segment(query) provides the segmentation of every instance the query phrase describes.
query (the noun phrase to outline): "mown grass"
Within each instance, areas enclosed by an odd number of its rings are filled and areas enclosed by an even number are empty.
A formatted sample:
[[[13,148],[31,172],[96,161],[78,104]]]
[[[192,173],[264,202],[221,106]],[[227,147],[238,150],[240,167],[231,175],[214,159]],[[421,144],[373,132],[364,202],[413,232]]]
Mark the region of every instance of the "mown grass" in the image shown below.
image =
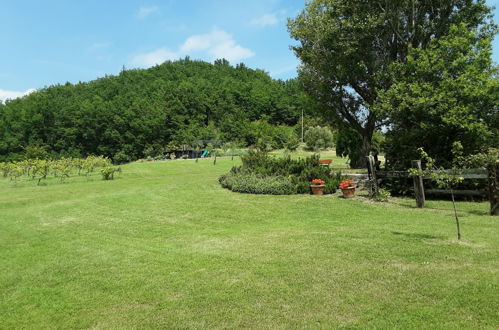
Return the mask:
[[[246,195],[223,190],[216,181],[218,177],[238,161],[220,157],[214,167],[212,160],[137,163],[124,166],[122,176],[114,181],[101,181],[99,177],[70,179],[64,185],[50,179],[43,187],[31,182],[12,183],[0,180],[0,328],[333,328],[496,328],[498,317],[498,249],[499,225],[497,218],[486,215],[488,204],[459,202],[458,207],[462,220],[463,242],[456,242],[451,203],[443,201],[429,201],[427,209],[416,209],[412,199],[393,198],[389,203],[374,203],[361,197],[347,201],[335,195],[321,197],[305,195],[281,196]]]
[[[349,169],[349,171],[354,171],[349,168],[348,161],[348,157],[340,157],[336,156],[336,153],[334,149],[329,149],[327,150],[322,150],[317,153],[321,159],[331,159],[334,161],[330,165],[331,168],[338,169]],[[303,158],[308,157],[315,153],[308,151],[304,150],[304,146],[300,146],[295,152],[290,153],[291,158]],[[281,150],[277,150],[270,152],[270,154],[279,157],[286,153],[282,148]]]

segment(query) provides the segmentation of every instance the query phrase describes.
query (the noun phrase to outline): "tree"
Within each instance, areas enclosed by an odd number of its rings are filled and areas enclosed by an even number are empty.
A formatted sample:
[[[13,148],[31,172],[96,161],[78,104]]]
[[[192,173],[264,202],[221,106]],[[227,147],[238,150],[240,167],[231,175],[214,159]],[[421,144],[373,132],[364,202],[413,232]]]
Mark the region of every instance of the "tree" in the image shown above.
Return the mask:
[[[322,149],[326,149],[333,146],[334,142],[334,135],[328,127],[324,127],[316,126],[317,127],[312,127],[308,129],[305,133],[304,139],[306,146],[309,150],[318,151]]]
[[[240,64],[235,68],[222,59],[213,64],[186,58],[145,69],[123,70],[116,76],[109,76],[85,83],[57,85],[44,88],[20,99],[10,100],[0,104],[0,160],[12,160],[22,158],[24,146],[43,146],[51,155],[84,156],[91,154],[106,155],[119,163],[159,153],[170,143],[180,146],[191,144],[194,140],[221,139],[228,141],[244,140],[247,126],[266,117],[270,128],[296,125],[303,107],[308,114],[312,106],[307,95],[295,80],[284,81],[272,79],[264,70],[255,70]],[[284,129],[279,128],[275,133],[277,145],[282,147]],[[246,138],[245,145],[257,143]]]
[[[362,143],[362,137],[358,132],[349,127],[340,127],[335,134],[335,139],[336,155],[342,157],[348,156],[349,160],[349,164],[351,168],[355,168],[358,164],[362,164],[362,151],[359,147]],[[379,168],[378,155],[381,151],[381,146],[384,141],[384,137],[379,131],[375,131],[372,138],[370,152],[372,152],[374,157],[376,166]]]
[[[440,166],[450,166],[453,161],[452,146],[457,142],[461,145],[464,156],[482,152],[488,148],[499,145],[499,89],[498,68],[493,66],[491,58],[491,38],[481,38],[475,29],[470,29],[465,23],[452,27],[448,35],[437,40],[433,40],[426,49],[410,48],[407,63],[398,63],[392,66],[393,74],[398,79],[390,88],[380,93],[379,109],[390,117],[391,123],[389,127],[385,146],[387,163],[392,168],[408,168],[411,160],[418,156],[417,149],[421,146]]]
[[[450,172],[436,166],[433,159],[425,152],[423,148],[419,148],[418,151],[420,153],[421,157],[426,163],[426,170],[419,170],[412,168],[409,169],[409,176],[413,177],[418,176],[428,178],[437,183],[438,187],[450,190],[456,224],[457,234],[457,239],[461,240],[462,235],[461,234],[460,223],[455,203],[454,191],[454,187],[458,184],[463,181],[463,177],[461,175],[461,171],[458,167],[453,166]],[[463,147],[457,142],[453,147],[453,151],[459,150]]]
[[[491,36],[490,9],[483,0],[444,0],[440,1],[422,0],[389,1],[383,0],[312,0],[296,18],[288,21],[290,35],[300,43],[292,48],[301,62],[299,73],[300,78],[308,92],[324,106],[324,117],[347,125],[358,132],[362,138],[362,156],[368,156],[374,131],[387,123],[384,117],[377,113],[373,107],[378,100],[378,91],[389,88],[393,80],[388,71],[391,64],[395,62],[405,62],[409,48],[426,48],[433,39],[437,39],[447,34],[451,26],[464,22],[471,28],[479,28],[479,32],[484,36]]]

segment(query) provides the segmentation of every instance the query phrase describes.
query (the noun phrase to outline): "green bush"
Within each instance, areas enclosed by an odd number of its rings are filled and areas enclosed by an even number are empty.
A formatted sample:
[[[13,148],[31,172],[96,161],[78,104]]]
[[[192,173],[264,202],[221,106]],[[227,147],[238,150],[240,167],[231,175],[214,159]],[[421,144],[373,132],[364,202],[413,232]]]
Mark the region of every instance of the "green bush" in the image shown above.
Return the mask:
[[[119,172],[120,170],[121,169],[110,166],[108,166],[101,169],[101,173],[103,180],[114,180],[114,174],[115,172]]]
[[[334,136],[329,128],[325,127],[315,126],[310,128],[305,132],[304,139],[307,149],[317,151],[322,149],[326,149],[330,147],[333,147],[334,143]]]
[[[114,155],[113,158],[113,162],[119,164],[123,164],[131,161],[131,157],[126,153],[122,151],[120,151]]]
[[[280,194],[303,193],[310,193],[310,182],[314,179],[320,179],[326,181],[326,193],[334,193],[342,178],[341,173],[334,173],[327,167],[320,166],[318,154],[310,157],[296,160],[292,159],[288,156],[280,158],[272,157],[267,153],[260,150],[250,149],[247,154],[241,157],[242,161],[242,166],[233,167],[230,172],[220,178],[220,182],[224,187],[234,191],[250,193]]]
[[[258,194],[287,195],[296,193],[296,190],[293,184],[289,178],[274,176],[260,177],[254,174],[248,173],[240,173],[231,172],[231,173],[221,176],[219,180],[222,186],[236,192]]]
[[[288,135],[287,139],[284,143],[284,148],[285,146],[286,150],[292,151],[296,151],[299,146],[300,142],[299,138],[297,137],[295,133],[291,133],[293,134]]]
[[[26,146],[24,149],[24,159],[45,159],[45,160],[50,158],[50,155],[43,146]]]
[[[38,159],[28,159],[16,162],[0,163],[0,172],[3,177],[8,178],[15,182],[23,176],[27,179],[36,180],[39,186],[41,181],[46,179],[50,176],[58,178],[62,183],[66,179],[73,176],[85,174],[87,176],[97,168],[112,168],[110,159],[100,156],[89,156],[83,159],[71,158],[63,158],[54,160]],[[103,177],[111,175],[115,172],[121,172],[120,167],[111,173],[103,175]]]
[[[373,195],[373,200],[380,202],[387,202],[391,196],[391,192],[385,189],[381,188],[378,190],[378,193]]]

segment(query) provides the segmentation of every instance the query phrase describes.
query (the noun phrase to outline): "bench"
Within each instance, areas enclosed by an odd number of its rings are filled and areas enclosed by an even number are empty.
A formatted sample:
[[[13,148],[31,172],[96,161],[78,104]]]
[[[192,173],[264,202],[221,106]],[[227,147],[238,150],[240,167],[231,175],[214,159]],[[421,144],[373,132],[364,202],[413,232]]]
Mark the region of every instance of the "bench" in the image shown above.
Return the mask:
[[[332,162],[332,159],[321,159],[323,160],[319,160],[319,164],[322,166],[329,167]]]

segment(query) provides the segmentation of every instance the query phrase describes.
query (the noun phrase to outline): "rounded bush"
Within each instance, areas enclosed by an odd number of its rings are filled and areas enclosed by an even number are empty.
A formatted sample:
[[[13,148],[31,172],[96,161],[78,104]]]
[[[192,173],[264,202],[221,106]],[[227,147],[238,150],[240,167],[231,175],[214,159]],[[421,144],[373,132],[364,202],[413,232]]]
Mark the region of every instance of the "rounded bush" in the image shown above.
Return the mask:
[[[243,173],[232,173],[221,176],[219,180],[222,186],[236,192],[258,194],[283,195],[287,195],[296,193],[295,187],[289,178],[275,176],[259,177],[253,174]]]

